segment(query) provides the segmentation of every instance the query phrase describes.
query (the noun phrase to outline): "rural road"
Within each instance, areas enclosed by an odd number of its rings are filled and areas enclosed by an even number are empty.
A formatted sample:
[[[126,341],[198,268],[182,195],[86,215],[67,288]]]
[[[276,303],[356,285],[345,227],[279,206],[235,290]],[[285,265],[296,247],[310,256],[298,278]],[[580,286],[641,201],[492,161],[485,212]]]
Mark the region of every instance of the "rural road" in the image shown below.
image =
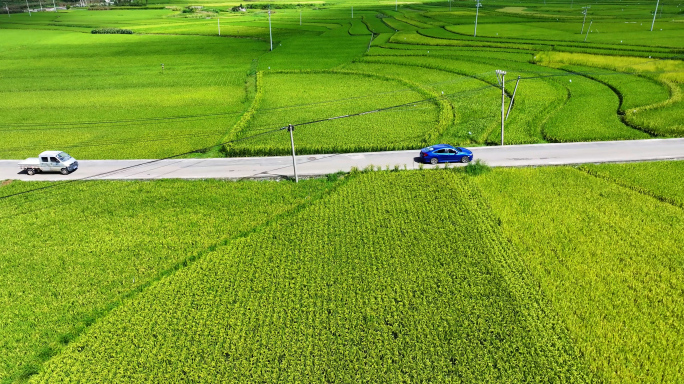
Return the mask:
[[[243,178],[273,178],[293,175],[291,156],[276,157],[185,159],[161,160],[148,164],[152,160],[79,160],[79,170],[69,175],[53,174],[38,174],[31,176],[19,171],[17,164],[20,160],[0,160],[0,180],[11,179],[41,181],[79,179],[153,179],[168,178],[191,179],[214,178],[236,179]],[[491,166],[535,166],[611,162],[623,162],[684,159],[684,139],[658,139],[623,141],[520,145],[509,145],[501,147],[471,147],[476,159],[481,159]],[[340,171],[349,171],[353,166],[362,169],[370,165],[417,169],[419,165],[413,159],[419,154],[419,149],[404,151],[296,156],[299,176],[323,175]]]

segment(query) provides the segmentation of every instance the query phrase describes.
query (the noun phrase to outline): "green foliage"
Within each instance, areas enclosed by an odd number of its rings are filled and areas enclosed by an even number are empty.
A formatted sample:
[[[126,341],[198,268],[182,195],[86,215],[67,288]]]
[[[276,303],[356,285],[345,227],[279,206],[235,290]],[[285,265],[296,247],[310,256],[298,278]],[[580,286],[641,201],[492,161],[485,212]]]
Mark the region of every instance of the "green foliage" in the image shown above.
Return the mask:
[[[90,32],[93,34],[133,34],[133,31],[129,30],[130,29],[110,28],[100,28],[98,29],[94,29]]]
[[[667,161],[665,162],[648,162],[621,164],[604,164],[600,165],[592,164],[581,165],[580,169],[590,174],[644,194],[651,196],[659,200],[684,208],[684,190],[681,186],[681,181],[684,176],[684,161]]]
[[[478,37],[472,36],[474,8],[464,3],[405,4],[395,7],[361,2],[354,4],[355,18],[351,18],[349,4],[272,4],[270,25],[265,3],[244,3],[248,11],[217,14],[218,7],[234,6],[212,2],[199,6],[189,2],[174,3],[167,9],[43,12],[6,18],[0,31],[0,57],[5,75],[0,94],[11,101],[0,106],[4,124],[0,157],[30,157],[47,146],[69,150],[78,158],[140,158],[161,157],[213,145],[256,118],[251,96],[243,91],[252,80],[244,71],[257,57],[261,71],[335,70],[361,60],[384,64],[381,75],[429,91],[430,80],[416,81],[412,73],[421,68],[445,72],[456,79],[474,79],[496,86],[494,69],[508,70],[506,93],[511,96],[514,75],[523,77],[518,97],[507,124],[506,143],[513,144],[683,136],[684,128],[680,26],[674,13],[657,20],[660,28],[650,33],[642,17],[652,11],[640,4],[604,4],[591,12],[594,22],[587,43],[580,33],[582,16],[578,9],[558,4],[492,4],[480,9]],[[468,97],[454,99],[440,106],[440,117],[421,122],[428,141],[488,144],[499,142],[494,88]],[[355,133],[347,138],[336,137],[334,147],[322,142],[305,146],[304,152],[377,150],[419,147],[421,139],[381,138],[360,144]],[[354,116],[349,125],[382,132],[395,122],[376,119],[370,122]],[[86,39],[81,32],[117,29],[134,31],[136,36],[94,36]],[[309,108],[291,109],[277,125],[310,118]],[[250,153],[282,153],[280,144],[255,143],[259,148]],[[581,71],[584,79],[571,86],[562,68]],[[282,97],[298,98],[290,83]],[[355,92],[356,97],[369,97],[369,91],[363,87]],[[345,88],[341,76],[328,89]],[[366,102],[366,111],[386,104]],[[31,74],[26,73],[25,60],[31,60]],[[330,115],[324,110],[318,110],[319,118]],[[347,109],[355,109],[357,103],[350,101]],[[167,64],[162,78],[160,63]],[[220,15],[221,38],[216,18]],[[168,0],[157,0],[157,8]]]
[[[285,382],[400,382],[465,382],[556,381],[577,383],[588,382],[583,363],[576,354],[563,326],[555,319],[517,258],[501,241],[499,230],[468,179],[453,172],[426,171],[422,172],[370,172],[355,177],[333,193],[290,217],[276,222],[247,237],[235,240],[136,296],[99,322],[47,364],[34,383],[59,380],[124,382],[130,380],[170,382],[183,381],[222,382],[278,381]]]
[[[467,164],[464,168],[465,173],[472,176],[476,176],[481,175],[492,170],[485,162],[480,159],[476,159],[475,161]]]
[[[0,201],[0,324],[0,381],[5,382],[28,377],[36,373],[43,362],[74,341],[81,332],[125,299],[144,289],[160,278],[188,265],[228,239],[246,235],[254,228],[290,211],[301,204],[315,200],[332,185],[332,180],[301,180],[299,184],[280,182],[174,181],[130,182],[95,181],[70,184]],[[1,196],[44,186],[40,183],[15,182],[0,185]]]
[[[334,71],[265,71],[263,102],[248,126],[238,134],[237,138],[248,137],[267,130],[329,117],[365,112],[370,99],[376,108],[408,103],[437,95],[405,80],[358,70],[338,70]],[[433,120],[443,121],[437,128],[443,129],[451,121],[448,117],[451,113],[448,105],[436,99],[435,102],[411,104],[404,108],[363,115],[353,119],[341,119],[297,127],[294,134],[297,152],[302,154],[348,152],[367,150],[409,149],[433,140],[439,133],[429,129]],[[246,155],[281,155],[291,153],[289,135],[282,133],[275,133],[240,142],[229,148],[231,155],[237,156]],[[298,110],[299,120],[290,120],[293,108]],[[382,121],[384,125],[378,126],[377,121]],[[364,93],[368,96],[357,96]]]
[[[0,152],[1,158],[24,158],[35,155],[46,148],[61,148],[77,158],[147,158],[162,157],[216,144],[239,119],[248,105],[244,105],[246,76],[254,55],[264,48],[266,44],[244,39],[216,39],[193,36],[115,35],[96,35],[61,32],[0,30],[3,66],[6,77],[0,86],[0,97],[8,101],[0,106],[3,117],[0,127],[3,137]],[[28,78],[22,61],[32,62],[33,73]],[[232,51],[230,61],[224,58],[226,50]],[[17,49],[21,45],[32,49]],[[16,40],[20,35],[24,40],[20,42]]]
[[[674,206],[648,195],[666,196],[681,201],[681,189],[678,183],[682,173],[680,163],[651,163],[645,164],[600,166],[588,168],[608,178],[639,187],[625,187],[571,168],[500,169],[472,180],[482,188],[494,212],[501,220],[501,227],[508,241],[519,251],[524,263],[569,329],[570,334],[594,374],[608,382],[631,383],[681,381],[684,367],[684,331],[677,320],[684,316],[684,297],[681,284],[684,242],[684,215],[680,206]]]

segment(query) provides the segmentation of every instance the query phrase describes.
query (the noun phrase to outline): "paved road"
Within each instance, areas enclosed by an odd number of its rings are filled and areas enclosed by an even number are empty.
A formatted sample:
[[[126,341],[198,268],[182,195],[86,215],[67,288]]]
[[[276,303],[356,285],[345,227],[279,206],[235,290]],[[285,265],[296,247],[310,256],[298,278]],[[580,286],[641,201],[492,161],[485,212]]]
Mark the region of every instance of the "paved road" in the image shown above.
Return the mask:
[[[150,160],[80,160],[80,170],[66,176],[59,174],[38,174],[31,176],[18,170],[18,160],[0,160],[0,179],[39,180],[61,180],[86,178],[99,179],[148,179],[171,178],[196,179],[201,178],[225,178],[229,179],[289,177],[293,175],[292,157],[278,157],[198,159],[182,159],[162,160],[147,164]],[[577,143],[518,145],[499,147],[478,147],[470,148],[477,158],[481,159],[491,166],[535,166],[589,163],[642,161],[684,159],[684,139],[652,139],[646,140]],[[353,167],[364,168],[370,165],[385,167],[397,165],[401,168],[418,169],[415,158],[419,150],[303,156],[297,156],[298,172],[300,176],[323,175],[340,171],[349,171]]]

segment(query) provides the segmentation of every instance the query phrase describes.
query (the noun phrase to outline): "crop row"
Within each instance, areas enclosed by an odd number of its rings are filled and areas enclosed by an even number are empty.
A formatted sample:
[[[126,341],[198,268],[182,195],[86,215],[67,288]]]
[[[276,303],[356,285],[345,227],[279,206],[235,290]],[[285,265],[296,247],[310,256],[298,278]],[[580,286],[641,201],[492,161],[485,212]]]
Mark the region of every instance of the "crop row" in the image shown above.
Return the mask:
[[[482,213],[482,202],[467,178],[450,171],[380,172],[361,175],[291,218],[280,220],[249,236],[232,242],[146,290],[91,327],[89,331],[48,364],[33,382],[76,381],[117,383],[133,381],[272,382],[477,382],[588,382],[585,371],[561,325],[548,319],[553,317],[535,288],[523,282],[526,272],[507,250],[491,217]]]
[[[264,78],[264,98],[261,109],[256,114],[250,125],[239,134],[237,138],[246,137],[270,129],[341,115],[348,115],[421,100],[427,97],[438,98],[438,94],[428,91],[409,81],[362,71],[336,70],[332,71],[312,71],[268,72]],[[365,150],[405,149],[434,141],[451,122],[453,113],[448,101],[437,99],[432,101],[410,104],[405,107],[343,119],[322,122],[299,127],[295,135],[298,153],[327,153],[348,150],[358,151]],[[271,134],[244,141],[228,148],[230,154],[286,154],[290,152],[289,138],[285,135]],[[298,120],[292,121],[292,110],[297,110]],[[344,86],[339,86],[344,78]]]
[[[0,127],[3,137],[0,156],[4,158],[22,158],[33,156],[47,148],[57,148],[68,152],[77,158],[140,158],[161,157],[215,144],[239,118],[243,110],[245,73],[252,60],[252,55],[263,43],[193,37],[137,35],[92,35],[57,32],[29,31],[4,31],[0,34],[8,38],[0,43],[5,48],[0,56],[3,64],[5,80],[0,86],[0,95],[5,101],[0,107],[3,118]],[[226,49],[236,49],[229,64],[223,56]],[[29,59],[34,72],[27,73],[25,63]],[[20,40],[22,44],[32,49],[21,49]],[[171,52],[168,43],[173,43]],[[178,54],[170,57],[169,52]]]
[[[684,332],[679,321],[684,315],[684,293],[681,285],[684,218],[681,207],[665,203],[661,200],[571,168],[540,168],[536,169],[498,170],[476,179],[497,217],[501,219],[501,228],[509,242],[517,249],[527,267],[566,326],[593,374],[607,382],[632,383],[681,381],[684,367]],[[655,194],[681,199],[680,189],[673,180],[681,176],[681,166],[667,163],[655,163],[648,166],[612,166],[589,168],[626,183],[639,185]],[[652,177],[655,181],[654,186],[648,186]]]
[[[679,207],[684,208],[684,189],[680,188],[681,180],[684,175],[684,162],[680,161],[673,161],[671,162],[647,162],[623,164],[600,164],[602,165],[590,164],[582,165],[580,169],[594,176],[608,180],[617,184]]]
[[[97,181],[68,184],[21,196],[0,200],[0,325],[0,381],[4,382],[26,377],[38,371],[43,361],[55,354],[98,317],[103,315],[124,298],[142,289],[164,274],[187,263],[209,248],[249,230],[308,201],[314,200],[331,185],[322,180],[312,180],[297,184],[275,183],[207,181],[166,181],[148,182],[113,182]],[[16,182],[2,182],[0,194],[4,196],[45,185]]]

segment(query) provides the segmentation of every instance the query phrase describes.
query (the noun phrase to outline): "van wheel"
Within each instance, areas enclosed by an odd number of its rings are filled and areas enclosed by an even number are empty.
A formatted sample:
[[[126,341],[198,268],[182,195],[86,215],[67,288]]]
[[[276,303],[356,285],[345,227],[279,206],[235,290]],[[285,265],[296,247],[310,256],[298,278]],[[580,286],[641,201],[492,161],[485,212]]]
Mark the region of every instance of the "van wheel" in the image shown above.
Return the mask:
[[[27,174],[29,175],[33,175],[35,174],[35,170],[31,168],[27,169]]]
[[[70,172],[68,170],[67,168],[63,168],[60,170],[61,174],[66,175]]]

